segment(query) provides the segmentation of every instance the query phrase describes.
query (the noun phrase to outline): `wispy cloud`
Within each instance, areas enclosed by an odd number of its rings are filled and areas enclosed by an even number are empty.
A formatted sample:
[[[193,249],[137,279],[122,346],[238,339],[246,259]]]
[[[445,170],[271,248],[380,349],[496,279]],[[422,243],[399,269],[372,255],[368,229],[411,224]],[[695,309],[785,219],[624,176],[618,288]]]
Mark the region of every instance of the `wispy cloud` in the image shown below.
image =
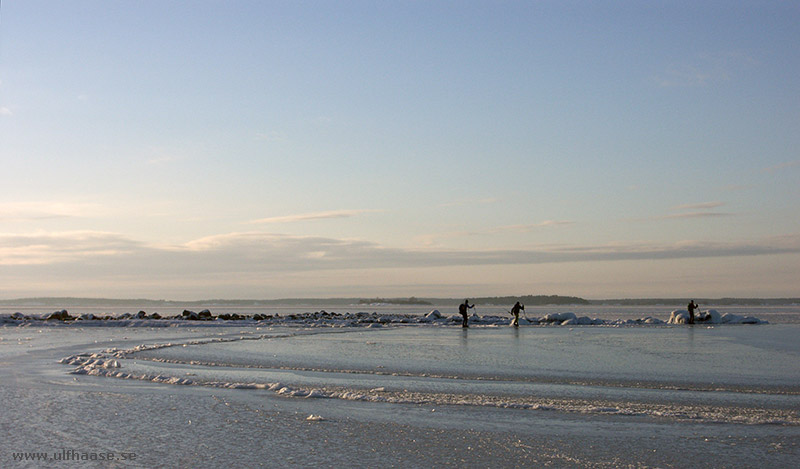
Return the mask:
[[[0,234],[0,265],[46,265],[78,261],[84,262],[89,259],[94,260],[104,256],[117,257],[136,254],[141,251],[144,245],[119,234],[114,233],[91,231],[71,231],[69,232],[40,232],[25,235],[9,234]]]
[[[153,166],[161,166],[186,159],[186,149],[176,149],[164,147],[150,147],[146,149],[146,158],[145,160],[146,164]]]
[[[525,233],[537,231],[543,229],[561,226],[567,226],[575,223],[571,221],[561,220],[547,220],[542,222],[527,224],[507,225],[489,228],[482,230],[440,232],[427,234],[415,237],[415,241],[419,244],[426,246],[432,246],[436,244],[438,240],[475,236],[483,236],[507,233]]]
[[[564,226],[574,224],[574,222],[565,220],[547,220],[539,223],[527,224],[509,225],[492,228],[484,231],[472,232],[472,233],[477,235],[484,234],[491,234],[507,232],[531,232],[542,228]]]
[[[381,212],[383,210],[371,209],[360,209],[356,210],[338,210],[317,212],[280,216],[264,218],[252,220],[248,223],[255,224],[264,224],[291,223],[303,221],[340,218],[346,218],[355,217],[367,213]]]
[[[50,219],[57,218],[68,218],[96,216],[101,209],[101,205],[94,203],[79,203],[48,201],[34,201],[28,202],[0,203],[0,221],[29,221]]]
[[[453,207],[457,206],[480,205],[493,204],[499,202],[500,199],[493,197],[486,198],[464,199],[440,204],[439,207]]]
[[[10,108],[4,106],[0,106],[0,115],[5,116],[13,116],[13,113]]]
[[[800,235],[788,235],[749,240],[743,240],[731,242],[716,242],[688,240],[665,244],[643,243],[620,243],[592,246],[579,246],[551,247],[549,252],[557,258],[561,255],[566,256],[559,261],[636,260],[679,259],[688,258],[731,257],[778,254],[783,253],[800,253]],[[567,256],[575,256],[572,260]]]
[[[683,211],[680,213],[671,213],[664,215],[653,216],[644,218],[636,218],[628,219],[628,221],[642,222],[663,220],[682,219],[705,218],[715,218],[735,216],[735,214],[730,212],[708,211],[725,205],[725,202],[715,201],[711,202],[707,202],[687,204],[678,205],[671,208],[672,211]],[[693,210],[687,212],[684,210]]]
[[[757,186],[748,184],[732,184],[721,187],[723,191],[734,192],[740,192],[750,190]]]
[[[776,165],[768,167],[763,169],[762,172],[773,173],[787,169],[796,167],[800,166],[800,160],[790,161],[786,162]]]
[[[315,237],[302,237],[256,232],[234,233],[208,237],[173,246],[149,245],[116,233],[86,232],[36,233],[28,235],[0,235],[0,266],[41,265],[67,264],[80,271],[94,270],[99,273],[123,272],[127,275],[183,275],[189,272],[203,272],[208,275],[227,272],[299,272],[331,269],[418,268],[452,266],[534,264],[580,262],[755,256],[791,253],[800,253],[800,234],[727,242],[684,241],[672,243],[622,243],[591,245],[551,245],[519,250],[463,250],[390,248],[368,241]]]
[[[749,54],[739,51],[729,51],[724,53],[714,54],[704,53],[683,61],[668,65],[654,78],[661,87],[703,87],[729,80],[739,71],[756,65],[758,61]]]
[[[283,132],[279,131],[270,131],[266,132],[260,132],[255,135],[258,140],[274,142],[283,141],[287,141],[288,139],[287,135]]]
[[[712,201],[714,202],[709,202],[689,204],[680,205],[672,207],[673,210],[691,210],[710,209],[719,207],[725,205],[723,202],[717,201]]]
[[[163,155],[161,156],[153,157],[146,160],[146,164],[156,166],[163,165],[174,162],[179,160],[180,158],[175,156],[169,155]]]
[[[705,86],[712,81],[721,81],[729,79],[727,74],[714,70],[704,68],[688,64],[682,64],[680,65],[671,65],[660,74],[656,79],[660,86],[665,87],[696,87]]]
[[[722,212],[690,212],[686,213],[671,214],[659,217],[653,219],[659,220],[676,219],[699,218],[708,218],[729,217],[734,215],[732,213]]]

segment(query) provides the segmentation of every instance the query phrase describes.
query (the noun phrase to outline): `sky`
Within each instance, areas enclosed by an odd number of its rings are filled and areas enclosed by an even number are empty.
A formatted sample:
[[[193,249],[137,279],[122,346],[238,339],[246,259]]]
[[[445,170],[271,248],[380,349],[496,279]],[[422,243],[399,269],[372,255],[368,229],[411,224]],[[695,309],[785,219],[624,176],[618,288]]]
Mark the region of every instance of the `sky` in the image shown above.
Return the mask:
[[[171,299],[337,297],[453,297],[552,294],[590,298],[707,297],[800,297],[800,3],[777,1],[298,1],[4,0],[0,12],[0,299],[46,296]]]

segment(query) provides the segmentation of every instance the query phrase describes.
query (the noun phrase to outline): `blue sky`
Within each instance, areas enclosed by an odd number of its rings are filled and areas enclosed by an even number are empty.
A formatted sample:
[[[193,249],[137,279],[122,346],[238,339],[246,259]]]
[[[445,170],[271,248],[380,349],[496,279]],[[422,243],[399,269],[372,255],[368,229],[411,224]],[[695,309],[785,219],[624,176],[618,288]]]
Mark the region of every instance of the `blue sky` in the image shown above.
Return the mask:
[[[0,297],[51,296],[153,297],[177,299],[355,296],[460,296],[559,294],[598,298],[619,297],[800,296],[800,153],[800,6],[790,2],[461,2],[28,1],[5,0],[0,19]]]

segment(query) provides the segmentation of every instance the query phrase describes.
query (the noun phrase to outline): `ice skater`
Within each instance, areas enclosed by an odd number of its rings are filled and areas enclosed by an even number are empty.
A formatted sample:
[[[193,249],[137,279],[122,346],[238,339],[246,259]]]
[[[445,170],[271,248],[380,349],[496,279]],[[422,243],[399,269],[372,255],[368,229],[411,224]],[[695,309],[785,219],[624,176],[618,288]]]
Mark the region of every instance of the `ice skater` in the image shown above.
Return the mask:
[[[510,312],[513,316],[512,325],[515,327],[519,327],[519,317],[520,311],[524,311],[524,305],[522,305],[518,300],[513,307],[512,307]]]
[[[694,324],[695,318],[695,311],[698,307],[698,305],[693,301],[695,300],[691,300],[688,305],[687,308],[689,313],[689,317],[688,324]]]
[[[468,328],[468,308],[474,308],[475,305],[470,305],[468,299],[465,299],[464,303],[459,305],[459,312],[463,318],[462,328]]]

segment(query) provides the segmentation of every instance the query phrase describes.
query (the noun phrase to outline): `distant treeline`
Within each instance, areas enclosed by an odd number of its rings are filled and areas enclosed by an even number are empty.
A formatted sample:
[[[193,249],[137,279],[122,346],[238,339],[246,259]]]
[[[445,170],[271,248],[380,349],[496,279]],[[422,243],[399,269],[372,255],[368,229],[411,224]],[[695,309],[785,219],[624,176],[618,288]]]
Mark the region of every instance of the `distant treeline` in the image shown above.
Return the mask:
[[[146,306],[178,306],[188,303],[183,302],[163,300],[141,299],[119,299],[97,298],[59,297],[34,297],[27,298],[0,300],[0,305],[29,306],[87,306],[91,307],[114,306],[127,306],[132,304]]]
[[[93,307],[135,306],[140,308],[175,307],[191,308],[221,306],[253,307],[262,306],[318,306],[322,307],[377,304],[408,305],[430,305],[461,304],[463,298],[420,298],[416,297],[402,298],[295,298],[262,300],[246,299],[241,300],[219,299],[181,301],[177,300],[87,298],[63,297],[43,297],[41,298],[27,298],[8,300],[0,300],[0,305],[29,306],[62,307],[78,306]],[[473,297],[469,299],[473,304],[511,305],[518,300],[527,305],[571,305],[590,304],[587,300],[575,297],[552,295],[526,295],[522,296],[486,297]]]
[[[526,295],[522,296],[483,297],[477,297],[470,300],[476,304],[511,305],[518,301],[525,305],[535,306],[556,305],[585,305],[590,304],[588,300],[579,297],[552,295]]]
[[[0,305],[29,306],[77,306],[96,307],[117,306],[158,307],[196,307],[225,306],[248,307],[252,306],[297,305],[350,305],[358,303],[361,298],[329,298],[325,299],[319,298],[260,299],[217,299],[195,300],[130,299],[90,298],[62,297],[39,297],[35,298],[28,298],[0,300]]]
[[[0,305],[11,306],[34,306],[65,308],[73,306],[96,307],[111,307],[134,306],[140,308],[174,307],[181,308],[192,308],[220,306],[248,307],[269,306],[315,306],[324,307],[362,305],[380,303],[398,305],[434,305],[461,304],[465,298],[420,298],[416,297],[404,298],[365,298],[361,297],[339,298],[296,298],[256,300],[252,299],[233,300],[229,299],[216,299],[183,301],[179,300],[126,299],[58,297],[41,297],[0,300]],[[652,305],[683,306],[691,299],[702,306],[723,306],[727,305],[764,306],[800,305],[800,298],[721,298],[717,299],[701,298],[667,298],[586,300],[580,297],[552,295],[521,295],[523,296],[469,297],[471,303],[488,305],[512,305],[517,301],[530,306],[565,305],[616,305],[647,306]]]
[[[411,297],[406,299],[400,298],[388,298],[360,299],[357,304],[381,304],[404,305],[432,305],[431,302],[414,297]]]

